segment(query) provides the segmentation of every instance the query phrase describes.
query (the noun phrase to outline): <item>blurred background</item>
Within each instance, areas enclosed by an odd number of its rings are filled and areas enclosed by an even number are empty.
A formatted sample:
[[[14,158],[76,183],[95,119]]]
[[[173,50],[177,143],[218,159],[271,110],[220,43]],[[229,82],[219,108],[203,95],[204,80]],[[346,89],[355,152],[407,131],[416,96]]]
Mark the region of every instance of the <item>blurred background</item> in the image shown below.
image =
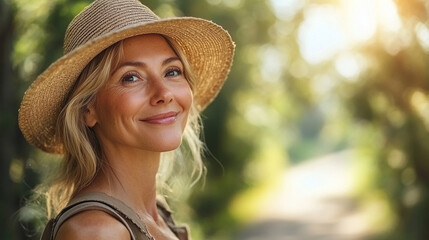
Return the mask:
[[[429,240],[429,2],[424,0],[145,0],[143,2],[161,16],[194,16],[212,20],[228,30],[237,45],[233,68],[220,95],[203,114],[205,126],[204,137],[210,151],[206,156],[208,172],[205,183],[181,194],[175,201],[176,218],[191,225],[193,240],[235,239],[240,240],[276,239],[293,240],[324,239]],[[0,0],[0,203],[0,239],[38,239],[36,213],[29,210],[18,212],[51,165],[57,160],[29,146],[22,137],[17,125],[17,112],[24,91],[40,72],[61,55],[64,32],[71,19],[91,1],[85,0]]]

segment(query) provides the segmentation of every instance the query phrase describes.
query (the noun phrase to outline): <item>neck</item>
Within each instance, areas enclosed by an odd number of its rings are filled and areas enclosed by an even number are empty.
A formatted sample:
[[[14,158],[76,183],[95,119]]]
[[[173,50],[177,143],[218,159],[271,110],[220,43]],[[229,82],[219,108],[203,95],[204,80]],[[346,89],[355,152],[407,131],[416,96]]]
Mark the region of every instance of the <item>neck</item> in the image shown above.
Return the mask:
[[[139,150],[129,151],[121,151],[113,149],[108,149],[108,151],[104,151],[103,165],[96,177],[94,181],[86,191],[100,191],[112,196],[122,201],[141,215],[145,215],[149,214],[152,218],[157,219],[156,194],[156,176],[159,167],[161,153],[149,152]]]

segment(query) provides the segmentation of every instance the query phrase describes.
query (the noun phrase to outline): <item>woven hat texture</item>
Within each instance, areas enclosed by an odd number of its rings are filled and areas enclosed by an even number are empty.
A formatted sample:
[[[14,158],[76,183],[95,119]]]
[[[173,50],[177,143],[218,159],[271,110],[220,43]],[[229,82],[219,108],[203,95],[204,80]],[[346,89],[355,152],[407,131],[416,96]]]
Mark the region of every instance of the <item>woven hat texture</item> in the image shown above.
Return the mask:
[[[62,153],[62,144],[55,135],[55,127],[58,116],[66,100],[67,95],[83,69],[96,55],[113,44],[127,38],[143,34],[161,34],[167,36],[178,44],[187,58],[197,78],[197,82],[194,91],[194,101],[197,107],[201,111],[215,98],[223,84],[230,70],[234,53],[234,45],[228,33],[220,26],[210,21],[198,18],[188,17],[181,17],[161,19],[148,8],[136,0],[97,0],[88,6],[72,20],[67,29],[64,42],[64,55],[45,70],[30,86],[24,95],[19,112],[19,126],[24,136],[29,143],[47,152],[56,153]]]

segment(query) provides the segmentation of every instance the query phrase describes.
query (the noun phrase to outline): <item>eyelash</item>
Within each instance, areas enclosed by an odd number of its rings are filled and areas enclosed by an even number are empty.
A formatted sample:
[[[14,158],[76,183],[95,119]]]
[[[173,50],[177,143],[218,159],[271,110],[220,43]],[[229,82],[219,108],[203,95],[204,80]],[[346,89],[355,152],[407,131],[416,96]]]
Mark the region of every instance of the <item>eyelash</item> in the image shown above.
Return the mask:
[[[174,77],[182,75],[182,70],[180,68],[176,67],[172,67],[168,69],[167,70],[165,76],[168,77]],[[168,74],[172,72],[177,72],[177,75],[170,75]]]
[[[129,72],[125,74],[121,79],[122,82],[135,82],[139,79],[141,79],[140,75],[138,73],[134,72]],[[133,81],[130,81],[129,78],[132,77],[134,77],[138,78]]]
[[[121,79],[122,82],[130,83],[135,82],[140,79],[142,79],[140,75],[136,72],[129,72],[125,74],[124,74],[122,78]],[[166,70],[165,77],[175,77],[180,76],[182,75],[182,71],[180,68],[176,67],[172,67]],[[177,72],[177,74],[173,75],[168,75],[173,72]],[[137,79],[133,80],[129,80],[130,77],[134,77]]]

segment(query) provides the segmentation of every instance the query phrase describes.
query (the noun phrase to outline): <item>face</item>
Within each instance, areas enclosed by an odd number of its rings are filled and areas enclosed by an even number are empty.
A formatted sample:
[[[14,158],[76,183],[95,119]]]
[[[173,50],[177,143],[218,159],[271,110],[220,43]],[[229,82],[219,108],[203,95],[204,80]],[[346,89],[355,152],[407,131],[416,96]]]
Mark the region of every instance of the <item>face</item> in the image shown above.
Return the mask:
[[[180,144],[190,108],[192,104],[192,93],[187,80],[184,75],[184,68],[181,61],[163,37],[156,35],[142,35],[123,40],[123,57],[104,87],[97,93],[95,103],[88,107],[89,111],[85,114],[85,121],[88,126],[93,128],[101,145],[105,149],[109,147],[127,149],[137,149],[154,152],[162,152],[176,149]]]

